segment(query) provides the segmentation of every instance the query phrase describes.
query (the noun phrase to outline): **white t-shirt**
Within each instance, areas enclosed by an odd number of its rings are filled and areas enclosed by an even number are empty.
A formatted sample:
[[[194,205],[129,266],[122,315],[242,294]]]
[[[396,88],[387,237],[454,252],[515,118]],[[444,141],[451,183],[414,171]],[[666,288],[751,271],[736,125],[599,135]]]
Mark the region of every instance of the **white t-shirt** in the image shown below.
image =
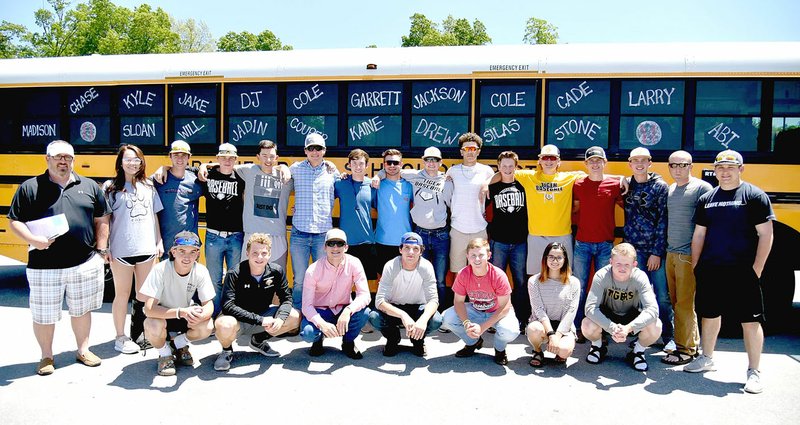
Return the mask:
[[[481,186],[495,174],[492,168],[486,165],[478,163],[470,167],[459,164],[453,166],[447,171],[447,175],[451,177],[454,185],[451,204],[451,226],[462,233],[476,233],[485,229],[487,225],[483,215],[485,209],[484,204],[479,198]]]
[[[167,308],[184,308],[190,306],[196,291],[202,304],[215,298],[215,290],[208,270],[204,265],[195,263],[190,273],[185,276],[178,275],[174,268],[174,262],[170,260],[160,262],[154,266],[140,289],[141,294],[158,300],[158,304]]]

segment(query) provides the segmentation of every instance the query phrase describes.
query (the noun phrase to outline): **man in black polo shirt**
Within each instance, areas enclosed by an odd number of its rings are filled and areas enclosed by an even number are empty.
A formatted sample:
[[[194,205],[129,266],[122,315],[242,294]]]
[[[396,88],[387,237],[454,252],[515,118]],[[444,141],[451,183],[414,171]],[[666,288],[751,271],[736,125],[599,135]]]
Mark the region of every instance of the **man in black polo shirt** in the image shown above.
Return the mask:
[[[249,344],[252,349],[268,357],[276,357],[280,354],[272,349],[266,341],[271,337],[298,330],[300,322],[300,313],[292,307],[292,294],[289,288],[285,272],[277,263],[269,263],[271,252],[271,239],[266,233],[254,233],[247,241],[246,253],[248,259],[227,272],[225,279],[222,310],[222,314],[215,321],[216,336],[223,348],[214,363],[215,371],[229,371],[233,356],[232,343],[240,335],[252,335]],[[271,307],[271,302],[276,294],[281,305]]]
[[[91,311],[101,308],[104,285],[104,260],[107,255],[110,209],[102,191],[95,181],[73,173],[74,148],[65,141],[57,140],[48,144],[46,152],[47,171],[22,183],[14,196],[8,216],[12,232],[31,246],[26,273],[30,289],[29,301],[33,319],[34,334],[40,346],[42,357],[35,372],[40,375],[48,375],[54,372],[52,346],[55,324],[61,317],[61,308],[66,292],[67,304],[78,348],[76,360],[88,366],[98,366],[102,361],[89,350],[89,336],[91,325]],[[42,218],[46,223],[42,226],[42,221],[31,223]]]

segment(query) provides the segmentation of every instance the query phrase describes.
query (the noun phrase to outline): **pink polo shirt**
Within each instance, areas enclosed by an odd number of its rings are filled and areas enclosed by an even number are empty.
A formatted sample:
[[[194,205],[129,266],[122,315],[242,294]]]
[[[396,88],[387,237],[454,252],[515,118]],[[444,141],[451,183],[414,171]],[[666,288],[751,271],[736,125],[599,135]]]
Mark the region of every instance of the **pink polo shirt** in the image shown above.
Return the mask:
[[[363,267],[359,259],[345,253],[345,258],[339,266],[335,267],[328,262],[327,258],[322,258],[310,265],[306,272],[303,283],[302,310],[303,315],[311,322],[318,326],[322,324],[323,320],[315,308],[327,308],[337,314],[348,305],[353,312],[366,308],[370,301],[370,295],[367,281]],[[350,299],[354,285],[356,294],[355,299]]]

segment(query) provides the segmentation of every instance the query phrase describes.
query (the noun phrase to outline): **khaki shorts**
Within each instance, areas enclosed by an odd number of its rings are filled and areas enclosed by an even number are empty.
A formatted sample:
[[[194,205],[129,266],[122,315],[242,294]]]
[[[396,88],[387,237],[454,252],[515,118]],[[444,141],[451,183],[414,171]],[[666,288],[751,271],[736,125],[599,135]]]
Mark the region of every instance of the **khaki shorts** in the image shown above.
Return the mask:
[[[468,264],[466,258],[467,250],[467,246],[472,239],[479,238],[489,239],[485,229],[479,232],[473,233],[463,233],[451,227],[450,234],[450,250],[449,254],[450,266],[450,272],[457,273]]]
[[[535,236],[529,234],[527,239],[528,247],[528,253],[526,265],[527,274],[532,276],[541,272],[541,261],[545,249],[550,243],[559,242],[564,245],[568,252],[565,253],[571,266],[573,263],[573,249],[572,234],[561,236]]]

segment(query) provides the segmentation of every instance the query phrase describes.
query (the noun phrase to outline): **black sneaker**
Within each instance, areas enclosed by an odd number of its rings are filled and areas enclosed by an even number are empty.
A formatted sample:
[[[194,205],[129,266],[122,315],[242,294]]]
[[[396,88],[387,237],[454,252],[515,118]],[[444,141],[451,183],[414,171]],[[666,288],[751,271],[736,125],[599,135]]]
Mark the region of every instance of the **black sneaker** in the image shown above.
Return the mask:
[[[387,342],[384,348],[383,352],[383,356],[388,357],[392,357],[396,355],[399,351],[399,341],[391,341],[387,340]]]
[[[354,342],[342,342],[342,350],[345,355],[350,358],[356,360],[362,359],[363,355],[360,351],[355,345]]]
[[[425,357],[427,356],[427,352],[424,340],[420,339],[422,340],[412,340],[412,342],[413,346],[411,351],[415,356],[420,357]]]
[[[323,340],[321,337],[320,339],[316,341],[313,343],[309,352],[310,356],[314,357],[318,357],[324,354],[325,350],[323,346]]]
[[[482,348],[483,342],[482,336],[478,340],[474,345],[467,345],[463,348],[455,353],[455,356],[462,358],[466,357],[470,357],[474,355],[476,350]]]
[[[494,362],[499,365],[503,365],[504,366],[508,364],[508,360],[505,349],[502,351],[495,349]]]
[[[279,357],[280,355],[277,351],[273,350],[265,339],[259,342],[257,338],[253,335],[250,340],[249,346],[254,350],[260,353],[265,356],[270,357]]]

